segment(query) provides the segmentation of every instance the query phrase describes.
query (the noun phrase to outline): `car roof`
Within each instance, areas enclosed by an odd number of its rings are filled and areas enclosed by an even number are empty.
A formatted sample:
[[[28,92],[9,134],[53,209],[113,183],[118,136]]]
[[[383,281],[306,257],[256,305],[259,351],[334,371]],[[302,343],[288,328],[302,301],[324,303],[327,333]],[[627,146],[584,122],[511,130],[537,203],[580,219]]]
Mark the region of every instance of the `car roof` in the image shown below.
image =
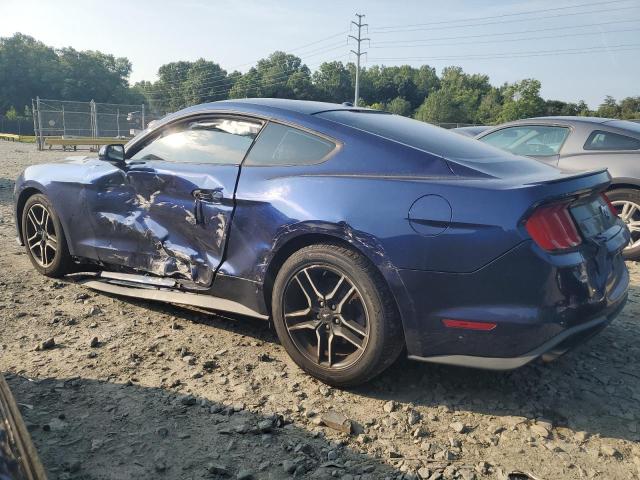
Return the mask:
[[[246,112],[261,113],[263,114],[269,111],[281,114],[285,112],[311,115],[322,112],[336,110],[370,110],[351,106],[351,104],[342,104],[314,101],[297,100],[277,98],[247,98],[243,99],[226,100],[200,104],[183,110],[180,112],[195,112],[199,110],[240,110]]]
[[[342,104],[314,101],[309,101],[275,98],[246,98],[242,99],[225,100],[194,105],[169,114],[155,122],[140,134],[129,141],[126,146],[127,149],[133,147],[153,132],[157,131],[167,124],[193,115],[213,113],[223,113],[252,115],[264,118],[272,118],[283,121],[289,121],[295,123],[308,124],[314,114],[331,111],[369,111],[389,115],[388,113],[361,107],[354,107],[348,103]]]
[[[595,117],[571,116],[546,116],[542,117],[535,117],[508,122],[511,124],[531,123],[533,121],[543,123],[556,123],[560,122],[571,123],[602,124],[614,120],[609,118]]]

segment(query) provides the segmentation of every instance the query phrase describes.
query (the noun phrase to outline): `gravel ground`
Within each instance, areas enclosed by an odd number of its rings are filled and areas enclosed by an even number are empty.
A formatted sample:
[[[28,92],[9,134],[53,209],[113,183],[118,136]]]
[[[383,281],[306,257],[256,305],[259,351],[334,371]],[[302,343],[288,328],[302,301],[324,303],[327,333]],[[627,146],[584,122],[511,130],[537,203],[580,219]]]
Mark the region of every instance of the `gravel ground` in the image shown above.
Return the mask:
[[[530,365],[513,372],[487,372],[401,361],[369,385],[348,391],[329,388],[305,375],[290,361],[266,323],[250,319],[218,316],[201,311],[108,296],[89,291],[71,282],[50,280],[35,273],[22,249],[16,245],[11,200],[14,179],[25,166],[66,156],[60,152],[36,152],[33,145],[0,142],[0,371],[6,374],[51,479],[251,478],[432,479],[627,479],[640,477],[640,322],[640,265],[629,263],[633,281],[628,305],[618,319],[599,336],[553,363]]]

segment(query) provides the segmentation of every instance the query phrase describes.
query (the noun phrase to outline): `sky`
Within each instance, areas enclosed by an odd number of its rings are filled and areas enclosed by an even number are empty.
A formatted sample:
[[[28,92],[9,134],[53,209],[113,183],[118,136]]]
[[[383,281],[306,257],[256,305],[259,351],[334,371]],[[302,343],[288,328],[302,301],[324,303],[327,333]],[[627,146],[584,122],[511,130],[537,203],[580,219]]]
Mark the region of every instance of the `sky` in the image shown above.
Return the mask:
[[[322,61],[353,61],[356,57],[348,51],[356,46],[347,42],[351,20],[356,20],[355,13],[365,14],[369,30],[362,33],[371,40],[363,43],[363,65],[431,65],[439,72],[448,65],[460,65],[466,72],[487,74],[494,85],[530,78],[541,80],[543,98],[570,101],[584,100],[593,108],[597,107],[607,94],[619,99],[640,94],[640,0],[398,0],[394,1],[334,0],[309,1],[225,0],[99,0],[0,0],[0,38],[22,32],[56,48],[70,46],[79,50],[97,50],[127,58],[134,64],[130,82],[156,79],[158,67],[171,61],[205,59],[215,61],[228,71],[245,71],[275,49],[297,54],[313,71]]]

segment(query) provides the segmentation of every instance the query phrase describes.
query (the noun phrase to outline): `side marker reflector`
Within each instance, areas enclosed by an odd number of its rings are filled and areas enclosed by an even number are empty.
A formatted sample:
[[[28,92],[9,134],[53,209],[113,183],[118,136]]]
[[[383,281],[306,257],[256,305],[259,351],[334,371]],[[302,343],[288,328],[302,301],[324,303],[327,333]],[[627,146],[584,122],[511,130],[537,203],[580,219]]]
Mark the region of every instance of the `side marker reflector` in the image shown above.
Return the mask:
[[[449,328],[453,328],[471,330],[486,331],[490,331],[496,328],[497,324],[490,322],[482,322],[462,320],[446,319],[441,320],[445,326]]]

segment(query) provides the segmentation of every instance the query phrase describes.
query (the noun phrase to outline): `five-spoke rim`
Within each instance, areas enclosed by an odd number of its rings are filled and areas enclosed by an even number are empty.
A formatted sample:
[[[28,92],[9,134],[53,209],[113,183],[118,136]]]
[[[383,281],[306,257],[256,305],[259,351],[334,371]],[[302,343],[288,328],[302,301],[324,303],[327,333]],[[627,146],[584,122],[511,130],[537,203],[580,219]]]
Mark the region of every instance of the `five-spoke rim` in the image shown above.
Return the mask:
[[[26,219],[26,243],[35,261],[42,267],[49,267],[54,261],[57,253],[58,243],[53,220],[47,208],[39,203],[35,203],[29,209]]]
[[[363,355],[368,344],[370,329],[368,312],[361,295],[354,283],[347,275],[328,265],[310,265],[299,270],[289,278],[283,295],[283,310],[285,325],[289,335],[298,350],[309,360],[322,367],[333,369],[344,369],[354,364]]]
[[[640,246],[640,205],[631,201],[623,200],[612,201],[612,203],[617,210],[620,218],[625,222],[631,233],[632,238],[630,244],[624,249],[627,250]]]

